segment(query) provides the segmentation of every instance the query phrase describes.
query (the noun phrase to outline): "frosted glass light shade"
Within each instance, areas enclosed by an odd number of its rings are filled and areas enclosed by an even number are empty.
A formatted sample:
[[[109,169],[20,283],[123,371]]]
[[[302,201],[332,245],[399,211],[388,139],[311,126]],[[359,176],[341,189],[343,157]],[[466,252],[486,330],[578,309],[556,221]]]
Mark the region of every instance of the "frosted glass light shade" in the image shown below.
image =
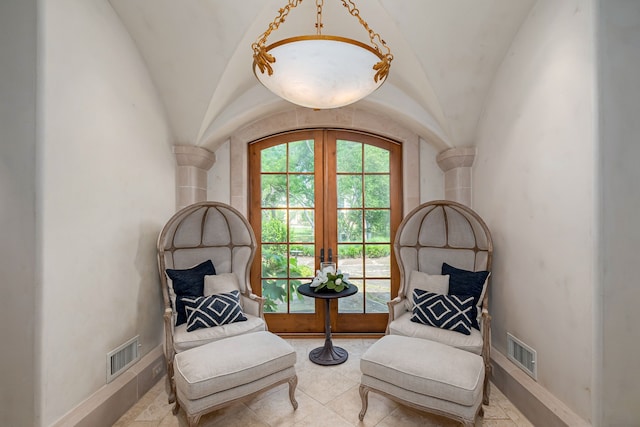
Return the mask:
[[[357,41],[340,37],[318,35],[320,36],[304,36],[285,39],[268,46],[265,50],[277,60],[272,65],[273,73],[270,77],[267,72],[261,73],[256,64],[253,65],[254,73],[259,81],[276,95],[295,104],[310,108],[319,109],[335,108],[351,104],[365,97],[382,85],[386,77],[374,82],[376,71],[372,67],[382,60],[382,56],[371,47]]]

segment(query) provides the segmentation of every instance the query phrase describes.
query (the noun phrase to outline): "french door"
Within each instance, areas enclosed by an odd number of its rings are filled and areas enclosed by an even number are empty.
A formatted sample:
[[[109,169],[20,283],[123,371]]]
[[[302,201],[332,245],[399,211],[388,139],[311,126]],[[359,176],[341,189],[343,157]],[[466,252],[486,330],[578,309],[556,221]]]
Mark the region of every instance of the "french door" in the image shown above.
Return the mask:
[[[308,130],[282,134],[252,143],[249,147],[250,195],[249,219],[258,241],[258,251],[252,267],[251,279],[254,291],[265,298],[264,310],[269,329],[275,332],[296,333],[314,333],[324,331],[324,301],[303,296],[297,292],[297,287],[312,280],[321,260],[336,262],[338,269],[349,274],[349,282],[359,287],[356,295],[331,301],[331,322],[333,332],[384,332],[387,321],[387,301],[398,292],[399,276],[392,245],[396,230],[402,218],[401,148],[398,143],[366,134],[337,130]]]

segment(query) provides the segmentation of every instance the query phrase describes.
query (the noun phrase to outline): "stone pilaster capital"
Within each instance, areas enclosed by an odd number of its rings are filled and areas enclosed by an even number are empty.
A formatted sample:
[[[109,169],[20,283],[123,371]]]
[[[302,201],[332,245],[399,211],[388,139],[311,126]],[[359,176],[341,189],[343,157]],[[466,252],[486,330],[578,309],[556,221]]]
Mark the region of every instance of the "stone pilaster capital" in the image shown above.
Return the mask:
[[[455,168],[472,166],[476,155],[476,147],[458,147],[446,150],[438,154],[436,158],[437,163],[441,169],[445,172]]]
[[[215,154],[208,150],[202,147],[189,145],[176,145],[172,147],[175,155],[178,166],[193,166],[207,171],[212,167],[215,162],[216,158]]]

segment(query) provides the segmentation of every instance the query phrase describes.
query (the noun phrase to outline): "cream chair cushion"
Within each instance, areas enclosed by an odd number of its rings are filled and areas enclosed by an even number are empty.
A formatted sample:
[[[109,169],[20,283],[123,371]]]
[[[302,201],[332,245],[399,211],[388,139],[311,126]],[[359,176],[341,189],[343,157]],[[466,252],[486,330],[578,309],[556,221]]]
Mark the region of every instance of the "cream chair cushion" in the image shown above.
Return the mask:
[[[472,328],[469,336],[455,331],[434,327],[411,321],[412,312],[406,312],[401,315],[388,324],[390,335],[399,335],[416,338],[420,338],[438,342],[479,355],[482,354],[483,342],[483,338],[479,330]]]
[[[242,334],[262,331],[266,331],[266,323],[262,318],[249,314],[245,312],[246,321],[238,322],[214,327],[197,329],[191,332],[187,332],[187,324],[183,324],[174,327],[173,338],[175,352],[178,353],[212,342]]]

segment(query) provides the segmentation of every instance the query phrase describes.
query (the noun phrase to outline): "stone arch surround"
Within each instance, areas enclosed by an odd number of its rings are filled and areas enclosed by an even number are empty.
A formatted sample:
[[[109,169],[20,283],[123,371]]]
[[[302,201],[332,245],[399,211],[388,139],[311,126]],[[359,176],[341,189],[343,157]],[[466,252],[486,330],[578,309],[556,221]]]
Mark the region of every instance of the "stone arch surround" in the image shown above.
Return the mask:
[[[253,141],[283,132],[311,128],[329,128],[362,131],[395,140],[402,144],[403,166],[403,210],[407,213],[420,204],[420,182],[419,178],[420,164],[420,136],[394,120],[382,115],[351,107],[330,110],[315,110],[300,108],[274,114],[260,119],[238,129],[230,137],[230,204],[244,214],[248,215],[248,156],[247,144]]]

